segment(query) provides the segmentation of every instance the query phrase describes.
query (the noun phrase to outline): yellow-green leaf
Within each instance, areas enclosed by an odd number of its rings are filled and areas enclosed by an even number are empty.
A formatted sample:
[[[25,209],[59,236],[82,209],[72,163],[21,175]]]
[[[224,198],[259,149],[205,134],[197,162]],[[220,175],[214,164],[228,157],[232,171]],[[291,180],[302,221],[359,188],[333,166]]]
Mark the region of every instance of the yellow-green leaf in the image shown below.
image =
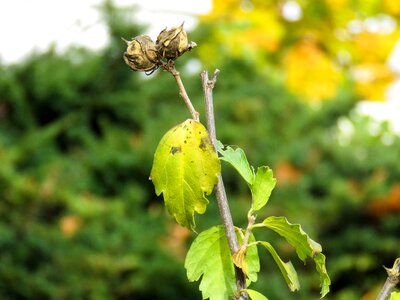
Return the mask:
[[[400,300],[400,292],[397,292],[395,291],[391,293],[390,298],[389,300]]]
[[[191,119],[189,119],[170,130],[164,135],[159,144],[155,153],[151,176],[157,195],[163,194],[164,200],[168,211],[176,220],[181,225],[193,230],[195,226],[194,216],[194,212],[201,214],[205,212],[208,201],[205,196],[210,194],[218,180],[218,175],[220,172],[220,163],[207,131],[204,126],[200,123]]]

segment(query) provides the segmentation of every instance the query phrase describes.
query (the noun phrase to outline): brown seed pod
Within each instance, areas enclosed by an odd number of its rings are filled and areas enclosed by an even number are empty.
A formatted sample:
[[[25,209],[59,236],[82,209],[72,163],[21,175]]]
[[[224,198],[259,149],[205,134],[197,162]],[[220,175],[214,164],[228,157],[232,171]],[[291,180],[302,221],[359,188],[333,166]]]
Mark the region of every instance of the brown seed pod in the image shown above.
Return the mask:
[[[191,50],[191,49],[197,45],[193,42],[188,43],[187,34],[183,27],[184,23],[182,25],[173,28],[169,30],[165,29],[161,31],[157,38],[156,43],[157,50],[159,55],[162,59],[173,60],[180,56],[187,51]]]
[[[123,56],[125,62],[132,70],[136,71],[140,71],[151,72],[158,68],[159,64],[157,53],[156,46],[149,36],[145,35],[140,36],[136,37],[131,41],[127,41],[123,39],[127,44],[127,50]]]

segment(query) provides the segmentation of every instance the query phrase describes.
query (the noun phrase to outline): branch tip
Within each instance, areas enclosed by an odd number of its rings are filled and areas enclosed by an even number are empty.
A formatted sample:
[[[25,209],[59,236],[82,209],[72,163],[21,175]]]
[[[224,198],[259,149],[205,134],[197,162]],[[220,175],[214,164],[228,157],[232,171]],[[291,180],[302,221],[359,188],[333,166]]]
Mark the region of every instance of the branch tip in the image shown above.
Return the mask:
[[[388,268],[384,267],[388,275],[388,276],[385,283],[380,292],[377,298],[377,300],[385,300],[389,299],[392,292],[396,286],[400,281],[400,258],[397,258],[392,268]]]

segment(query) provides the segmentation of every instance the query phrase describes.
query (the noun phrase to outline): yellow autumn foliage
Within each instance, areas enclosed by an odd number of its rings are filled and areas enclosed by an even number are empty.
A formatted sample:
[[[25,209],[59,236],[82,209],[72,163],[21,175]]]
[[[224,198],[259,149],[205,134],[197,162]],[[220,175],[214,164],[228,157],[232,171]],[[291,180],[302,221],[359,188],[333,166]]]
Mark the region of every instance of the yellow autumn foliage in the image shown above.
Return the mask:
[[[354,65],[351,74],[356,83],[356,90],[363,99],[374,101],[385,101],[385,92],[388,86],[392,83],[395,78],[395,76],[386,63],[386,61],[395,45],[395,44],[398,39],[397,33],[395,32],[388,34],[381,34],[364,31],[354,37],[353,45],[353,55]]]
[[[226,0],[222,1],[220,0],[216,0],[214,1],[213,2],[213,6],[212,11],[208,14],[201,16],[202,21],[210,22],[218,18],[232,16],[232,13],[237,12],[241,2],[240,0]]]
[[[383,34],[371,32],[365,30],[358,34],[354,36],[352,41],[353,51],[352,55],[355,63],[363,62],[367,62],[384,63],[389,56],[400,36],[395,32],[387,34]]]
[[[214,44],[223,44],[223,49],[227,52],[219,55],[224,55],[228,54],[234,57],[253,58],[261,53],[278,51],[283,36],[285,32],[276,10],[272,9],[274,7],[264,6],[260,9],[253,9],[245,10],[241,5],[241,1],[235,0],[229,0],[227,1],[215,0],[213,9],[210,14],[201,17],[200,20],[204,22],[217,22],[219,26],[215,28],[213,33],[210,37],[210,42]],[[210,49],[203,49],[199,51],[202,58],[208,58],[213,51]],[[215,59],[215,52],[213,58]]]
[[[348,5],[349,0],[325,0],[326,3],[329,8],[333,11],[339,12],[347,7]]]
[[[356,91],[365,99],[372,101],[381,101],[385,100],[385,93],[388,86],[394,80],[394,76],[390,69],[385,64],[375,63],[366,63],[355,66],[352,73],[354,78],[356,82]]]
[[[212,12],[200,18],[200,22],[214,24],[213,29],[208,37],[209,44],[197,48],[202,60],[206,61],[211,57],[220,65],[227,56],[246,60],[256,63],[258,67],[267,63],[283,73],[286,85],[289,90],[308,101],[317,101],[333,98],[345,78],[355,82],[355,90],[363,100],[383,100],[386,89],[394,77],[387,65],[387,60],[400,36],[400,27],[396,19],[400,14],[400,1],[388,0],[342,0],[304,1],[296,0],[284,1],[262,0],[214,0]],[[297,6],[301,14],[297,22],[285,18],[285,7],[288,3]]]
[[[389,14],[399,17],[400,15],[400,1],[392,0],[383,0],[383,4],[385,11]]]
[[[341,74],[339,70],[324,52],[322,52],[316,44],[310,41],[302,41],[290,49],[284,57],[283,62],[283,67],[285,71],[285,81],[288,88],[293,92],[303,97],[312,101],[321,100],[333,97],[342,78]]]

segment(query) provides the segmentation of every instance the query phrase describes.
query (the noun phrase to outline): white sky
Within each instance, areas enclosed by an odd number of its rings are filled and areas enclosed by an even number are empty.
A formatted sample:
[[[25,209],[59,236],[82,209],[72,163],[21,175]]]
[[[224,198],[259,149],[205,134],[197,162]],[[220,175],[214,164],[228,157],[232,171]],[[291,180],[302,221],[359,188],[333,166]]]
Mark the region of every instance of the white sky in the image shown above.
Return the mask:
[[[97,0],[76,1],[72,0],[2,0],[0,4],[0,60],[6,63],[13,63],[28,55],[33,49],[40,50],[46,50],[52,42],[56,43],[57,49],[63,49],[72,43],[86,46],[90,48],[97,49],[107,44],[107,35],[106,28],[101,24],[99,12],[95,7],[103,1]],[[139,10],[136,16],[137,20],[149,20],[150,27],[148,34],[155,38],[160,31],[167,25],[171,26],[180,25],[184,20],[186,28],[194,27],[196,21],[196,15],[207,13],[211,8],[211,0],[171,0],[167,1],[155,0],[115,0],[116,5],[131,6],[138,5]]]
[[[27,56],[33,50],[43,51],[47,49],[51,43],[55,43],[59,51],[71,44],[79,44],[94,49],[98,49],[108,44],[106,27],[101,23],[100,16],[95,7],[103,1],[99,0],[87,0],[83,1],[65,0],[2,0],[0,4],[0,61],[4,63],[13,63]],[[147,33],[154,39],[165,26],[176,26],[185,21],[185,27],[189,29],[196,25],[196,16],[207,13],[211,8],[213,0],[115,0],[116,5],[129,6],[137,5],[139,11],[134,15],[139,20],[147,20],[150,26]],[[369,102],[360,104],[359,111],[365,114],[372,115],[381,120],[391,120],[396,131],[400,132],[400,79],[388,89],[386,104]],[[400,75],[400,41],[396,48],[396,54],[393,54],[389,60],[391,67]]]

